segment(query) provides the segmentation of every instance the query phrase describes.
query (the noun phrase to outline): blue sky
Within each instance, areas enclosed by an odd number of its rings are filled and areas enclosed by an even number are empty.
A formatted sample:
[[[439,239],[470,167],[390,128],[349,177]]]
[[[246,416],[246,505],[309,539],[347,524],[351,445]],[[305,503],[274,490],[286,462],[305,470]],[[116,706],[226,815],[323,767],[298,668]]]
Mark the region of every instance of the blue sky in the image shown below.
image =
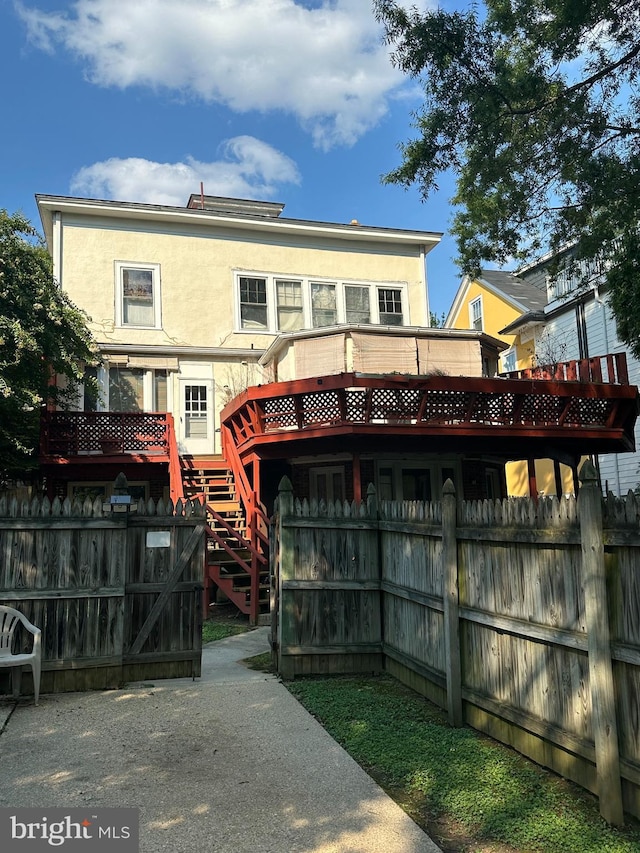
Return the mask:
[[[379,177],[400,163],[398,143],[411,138],[411,112],[420,106],[420,90],[392,67],[368,0],[82,0],[0,0],[0,100],[3,116],[0,138],[0,207],[21,211],[40,228],[34,194],[44,193],[183,205],[203,180],[205,193],[283,201],[287,217],[343,222],[356,218],[364,224],[447,232],[453,181],[446,176],[437,195],[423,203],[417,190],[383,185]],[[446,236],[427,258],[431,309],[439,315],[448,309],[460,280],[453,241]]]

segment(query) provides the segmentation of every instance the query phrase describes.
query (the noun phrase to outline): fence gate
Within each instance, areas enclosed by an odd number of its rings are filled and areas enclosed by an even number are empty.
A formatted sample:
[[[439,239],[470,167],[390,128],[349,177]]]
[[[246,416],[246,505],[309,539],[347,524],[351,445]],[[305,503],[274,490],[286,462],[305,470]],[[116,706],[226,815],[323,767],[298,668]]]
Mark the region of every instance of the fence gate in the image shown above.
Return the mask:
[[[100,500],[84,504],[36,499],[29,504],[0,498],[0,601],[19,609],[42,630],[43,656],[42,693],[117,687],[125,682],[152,678],[197,677],[201,671],[201,604],[204,557],[204,511],[200,503],[178,502],[174,510],[173,504],[139,502],[133,514],[114,515],[104,510]],[[24,691],[31,684],[25,672]]]

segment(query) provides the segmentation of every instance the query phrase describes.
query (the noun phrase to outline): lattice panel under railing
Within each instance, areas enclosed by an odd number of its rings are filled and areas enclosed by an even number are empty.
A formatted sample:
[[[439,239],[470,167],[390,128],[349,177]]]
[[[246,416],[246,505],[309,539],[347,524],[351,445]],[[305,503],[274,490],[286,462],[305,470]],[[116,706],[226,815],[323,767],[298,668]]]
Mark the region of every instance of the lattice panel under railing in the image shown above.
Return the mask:
[[[166,449],[166,427],[164,421],[160,421],[152,415],[145,415],[140,416],[134,415],[123,415],[121,423],[121,427],[124,449],[138,452],[157,452]]]
[[[265,399],[262,403],[264,415],[264,431],[268,432],[273,430],[290,428],[299,426],[295,406],[295,402],[292,396]]]
[[[348,422],[357,423],[363,423],[366,421],[368,408],[367,401],[370,400],[371,392],[367,389],[348,389],[345,394],[345,403],[346,417]]]
[[[422,407],[421,422],[432,423],[459,423],[467,420],[475,395],[467,392],[451,391],[428,391]]]
[[[303,422],[303,426],[332,423],[338,423],[342,421],[339,397],[336,391],[325,391],[301,395],[301,407]]]
[[[548,395],[538,395],[534,396],[523,396],[520,411],[519,422],[529,425],[559,425],[561,417],[566,407],[567,399],[555,397]]]
[[[377,389],[373,390],[371,402],[370,421],[409,421],[417,417],[419,405],[420,392],[411,392],[404,389]]]
[[[105,452],[122,452],[159,453],[167,451],[167,426],[164,414],[157,413],[63,412],[57,412],[48,414],[46,452],[52,455],[65,457]]]
[[[580,425],[605,426],[608,422],[612,410],[613,404],[610,400],[602,399],[583,398],[579,401]]]
[[[228,419],[229,424],[243,424],[235,433],[243,446],[254,437],[260,439],[260,434],[348,425],[374,425],[446,431],[448,425],[470,427],[481,436],[483,428],[494,440],[500,428],[531,430],[531,437],[543,439],[545,430],[551,429],[555,439],[559,428],[568,434],[577,434],[582,427],[610,431],[610,435],[599,434],[600,441],[627,443],[632,440],[637,391],[621,384],[616,388],[595,384],[547,382],[524,383],[504,380],[455,377],[436,377],[431,380],[390,375],[387,382],[381,377],[361,377],[355,373],[337,377],[262,386],[252,392],[253,399],[239,407]]]
[[[513,420],[514,406],[514,398],[512,394],[497,394],[477,393],[471,397],[469,408],[466,420],[471,423],[493,424],[498,425],[511,424]]]

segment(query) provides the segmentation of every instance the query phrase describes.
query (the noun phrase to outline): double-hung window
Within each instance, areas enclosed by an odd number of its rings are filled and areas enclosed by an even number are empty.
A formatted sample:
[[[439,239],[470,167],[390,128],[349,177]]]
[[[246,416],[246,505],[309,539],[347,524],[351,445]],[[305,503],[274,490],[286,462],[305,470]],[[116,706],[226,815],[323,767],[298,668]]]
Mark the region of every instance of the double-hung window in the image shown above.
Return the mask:
[[[384,325],[403,325],[403,320],[401,293],[400,289],[384,288],[378,288],[378,299],[380,323]]]
[[[302,285],[302,281],[283,279],[275,279],[276,292],[278,331],[295,331],[304,327],[304,315]]]
[[[338,318],[336,296],[336,285],[333,283],[319,282],[311,282],[312,323],[313,328],[337,324]]]
[[[393,286],[381,283],[327,280],[266,274],[248,275],[237,273],[236,280],[237,328],[245,331],[286,332],[324,327],[340,324],[363,325],[404,325],[408,322],[406,285]]]
[[[471,328],[477,330],[482,331],[483,327],[482,306],[482,298],[478,297],[471,302],[469,306],[470,320]]]
[[[344,289],[345,305],[345,322],[351,324],[369,324],[371,321],[370,298],[370,288],[366,286],[345,285]]]
[[[502,366],[503,372],[512,372],[516,370],[516,350],[512,348],[502,353],[501,357],[502,361]]]
[[[242,329],[268,329],[267,282],[265,278],[241,276],[239,280],[240,292],[240,305],[241,325]]]
[[[156,264],[116,262],[116,325],[143,328],[161,328],[160,274],[160,266]]]

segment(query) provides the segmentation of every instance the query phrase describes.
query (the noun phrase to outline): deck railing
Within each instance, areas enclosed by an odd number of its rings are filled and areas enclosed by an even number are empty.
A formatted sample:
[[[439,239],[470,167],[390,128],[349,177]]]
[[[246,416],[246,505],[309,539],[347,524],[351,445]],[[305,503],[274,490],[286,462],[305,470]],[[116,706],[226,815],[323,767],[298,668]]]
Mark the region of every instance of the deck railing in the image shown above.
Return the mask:
[[[417,432],[467,435],[496,434],[496,426],[501,435],[544,435],[557,437],[585,429],[611,435],[621,431],[631,439],[638,391],[627,383],[625,360],[612,355],[609,365],[618,382],[596,382],[592,379],[571,381],[543,376],[480,378],[439,375],[427,376],[345,374],[252,387],[240,395],[222,412],[221,421],[231,432],[233,443],[241,455],[255,442],[265,444],[304,435],[308,437],[346,429],[363,433],[383,427],[388,433]]]
[[[44,412],[41,433],[40,458],[88,456],[102,454],[124,453],[153,456],[169,454],[172,420],[171,416],[166,413],[98,412]]]
[[[520,370],[507,372],[499,375],[505,378],[514,379],[541,379],[563,381],[574,381],[625,385],[629,384],[626,353],[615,353],[606,355],[536,366]]]

